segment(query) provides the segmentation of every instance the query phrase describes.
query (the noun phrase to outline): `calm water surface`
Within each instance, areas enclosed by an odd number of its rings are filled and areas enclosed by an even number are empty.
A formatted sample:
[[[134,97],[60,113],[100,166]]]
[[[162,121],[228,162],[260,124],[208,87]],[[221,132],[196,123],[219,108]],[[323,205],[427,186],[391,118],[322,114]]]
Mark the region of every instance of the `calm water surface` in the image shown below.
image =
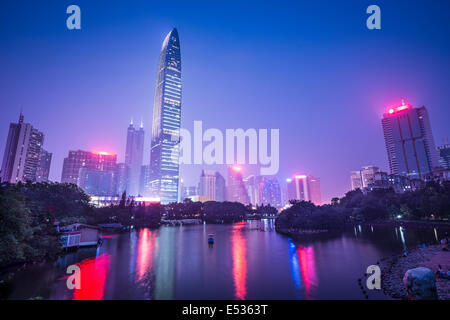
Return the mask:
[[[320,236],[314,239],[296,242],[275,232],[273,220],[239,222],[231,225],[201,225],[174,227],[162,227],[158,230],[142,229],[122,234],[106,235],[103,245],[98,248],[84,248],[60,258],[57,262],[31,267],[17,273],[9,299],[27,299],[31,297],[41,296],[47,299],[365,299],[357,281],[365,272],[367,267],[384,257],[399,253],[425,242],[432,242],[443,235],[443,231],[431,229],[409,229],[380,226],[361,226],[353,228],[337,236]],[[81,267],[81,290],[69,290],[66,286],[66,267],[75,263]],[[369,292],[369,299],[387,299],[381,292]],[[215,234],[215,244],[211,247],[207,242],[209,232]]]

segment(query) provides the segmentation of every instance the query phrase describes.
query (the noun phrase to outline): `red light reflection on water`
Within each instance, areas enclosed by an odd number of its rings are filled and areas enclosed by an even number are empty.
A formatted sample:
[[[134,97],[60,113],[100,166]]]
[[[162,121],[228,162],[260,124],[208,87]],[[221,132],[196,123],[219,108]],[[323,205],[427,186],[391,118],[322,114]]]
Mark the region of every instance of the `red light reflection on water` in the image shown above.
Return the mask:
[[[306,296],[308,296],[310,293],[312,285],[316,285],[317,281],[315,266],[314,253],[314,248],[312,247],[305,248],[300,245],[297,250],[298,259],[299,259],[300,270],[302,277]]]
[[[239,222],[234,224],[233,228],[232,237],[232,248],[233,270],[233,276],[235,288],[235,295],[236,299],[243,300],[245,299],[247,294],[246,287],[247,264],[246,255],[246,241],[242,234],[242,229],[246,222]]]
[[[73,300],[102,300],[104,295],[104,291],[106,279],[110,261],[110,256],[106,254],[102,254],[93,258],[88,258],[77,264],[80,268],[81,278],[81,289],[74,289],[73,296]]]
[[[137,270],[136,277],[136,281],[138,282],[144,279],[147,272],[152,266],[153,262],[153,253],[156,249],[156,235],[157,237],[156,231],[151,231],[148,229],[141,229],[139,233],[138,244],[138,249],[137,247],[138,253],[136,258]]]

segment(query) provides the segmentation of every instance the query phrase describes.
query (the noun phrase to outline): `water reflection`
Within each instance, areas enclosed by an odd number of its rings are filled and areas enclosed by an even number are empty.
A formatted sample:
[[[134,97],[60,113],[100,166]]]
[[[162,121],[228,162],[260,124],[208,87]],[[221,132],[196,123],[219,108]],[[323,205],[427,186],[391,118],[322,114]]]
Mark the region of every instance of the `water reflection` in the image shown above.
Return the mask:
[[[77,264],[80,268],[81,278],[81,288],[73,290],[73,300],[103,300],[106,279],[110,262],[110,256],[107,254],[102,254],[92,258],[88,258]]]
[[[151,271],[153,262],[153,254],[156,249],[157,245],[156,239],[157,235],[157,231],[151,231],[148,229],[141,229],[139,232],[139,237],[137,249],[136,265],[137,267],[135,277],[135,281],[138,283],[142,281],[146,278],[146,274]]]
[[[238,222],[233,225],[231,243],[232,241],[232,248],[233,270],[233,277],[235,288],[235,298],[240,300],[244,300],[247,294],[246,283],[247,271],[246,248],[246,241],[242,233],[242,229],[245,227],[245,222]]]
[[[289,258],[291,271],[295,292],[297,299],[301,299],[303,296],[308,299],[313,295],[311,295],[313,287],[317,286],[317,279],[315,263],[314,251],[314,247],[306,247],[306,248],[301,245],[297,246],[290,238],[289,241]]]

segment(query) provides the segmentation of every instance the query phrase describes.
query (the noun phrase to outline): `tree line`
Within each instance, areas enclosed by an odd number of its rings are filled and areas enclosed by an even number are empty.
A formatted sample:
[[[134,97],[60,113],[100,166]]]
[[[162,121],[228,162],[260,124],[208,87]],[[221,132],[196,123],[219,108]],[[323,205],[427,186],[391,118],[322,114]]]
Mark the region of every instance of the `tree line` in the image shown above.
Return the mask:
[[[450,181],[445,181],[441,184],[430,180],[422,189],[400,193],[395,193],[393,189],[377,189],[364,193],[359,189],[348,191],[343,198],[333,198],[330,205],[316,206],[310,202],[300,201],[291,201],[291,207],[282,212],[276,221],[276,227],[278,231],[315,230],[335,230],[342,229],[348,223],[359,223],[373,221],[382,221],[398,219],[407,220],[424,220],[428,219],[439,220],[448,220],[450,216]]]

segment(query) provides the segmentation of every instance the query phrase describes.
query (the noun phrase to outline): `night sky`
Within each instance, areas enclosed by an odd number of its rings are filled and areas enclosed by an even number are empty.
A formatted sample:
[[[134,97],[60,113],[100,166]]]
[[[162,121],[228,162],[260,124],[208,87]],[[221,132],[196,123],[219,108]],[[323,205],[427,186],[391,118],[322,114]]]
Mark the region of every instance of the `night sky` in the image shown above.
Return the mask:
[[[402,98],[415,106],[425,105],[428,109],[436,144],[441,146],[443,138],[450,136],[448,124],[450,119],[450,1],[281,1],[191,1],[134,1],[72,0],[21,1],[1,0],[0,8],[0,157],[3,155],[9,123],[17,121],[21,108],[26,120],[45,133],[45,149],[54,153],[49,179],[60,181],[63,158],[73,149],[100,150],[119,153],[119,161],[123,161],[127,127],[132,116],[137,123],[142,117],[146,131],[145,164],[149,162],[150,133],[157,62],[164,37],[175,26],[180,34],[183,84],[182,127],[192,130],[194,120],[202,120],[204,129],[211,128],[276,128],[280,129],[280,181],[296,173],[307,173],[321,178],[323,197],[326,202],[335,196],[341,196],[350,189],[350,171],[365,165],[376,165],[387,171],[387,159],[380,119],[387,109],[400,103]],[[72,4],[81,6],[82,29],[71,31],[66,28],[66,7]],[[381,7],[382,30],[366,29],[366,8],[373,3]],[[180,173],[187,185],[197,185],[201,166],[182,166]],[[244,176],[256,170],[248,167]]]

